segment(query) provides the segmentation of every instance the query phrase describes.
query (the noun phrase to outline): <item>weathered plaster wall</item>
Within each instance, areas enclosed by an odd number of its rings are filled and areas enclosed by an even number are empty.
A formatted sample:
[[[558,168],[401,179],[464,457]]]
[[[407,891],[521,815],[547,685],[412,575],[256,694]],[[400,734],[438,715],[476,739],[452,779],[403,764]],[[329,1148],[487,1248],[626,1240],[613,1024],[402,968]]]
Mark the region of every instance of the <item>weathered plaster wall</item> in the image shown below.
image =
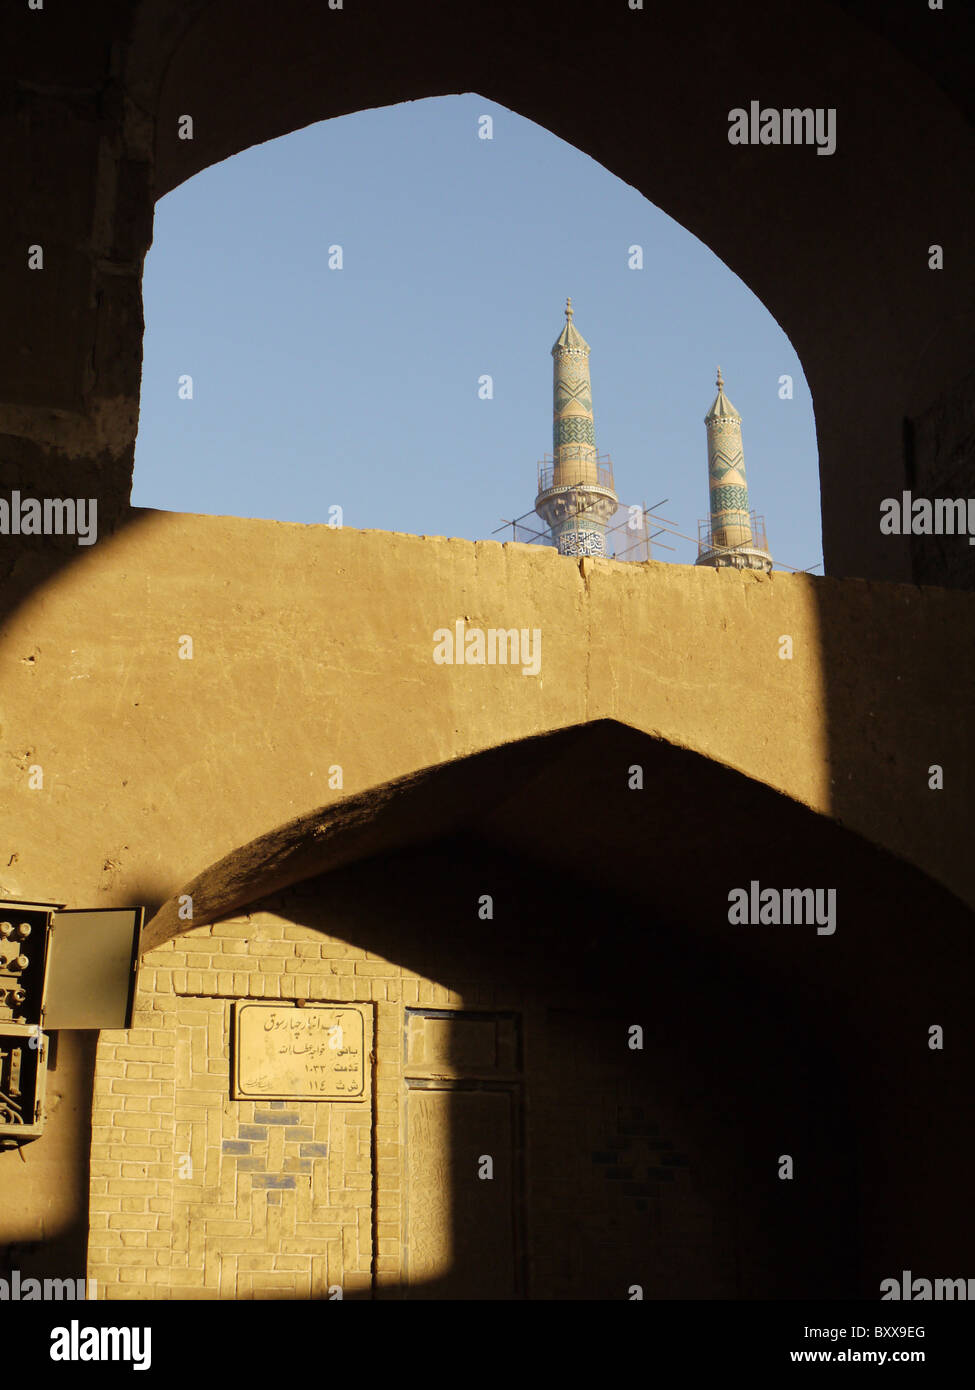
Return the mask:
[[[0,631],[0,713],[4,793],[0,815],[0,890],[7,896],[54,898],[75,906],[158,905],[219,857],[297,815],[422,767],[555,728],[611,717],[731,766],[829,816],[833,807],[852,829],[913,861],[970,903],[974,897],[967,841],[974,659],[962,641],[975,599],[957,591],[570,559],[542,549],[218,518],[141,513],[131,527],[90,549],[19,607]],[[91,1059],[76,1034],[61,1036],[66,1102],[25,1158],[7,1154],[2,1227],[17,1237],[19,1267],[80,1274]],[[433,633],[462,617],[471,626],[539,629],[542,672],[528,677],[515,667],[435,665]],[[695,837],[739,838],[722,797],[690,803]],[[569,843],[580,838],[589,772],[581,759],[578,802],[564,800]],[[936,760],[946,766],[945,791],[928,790],[927,767]],[[640,873],[640,853],[631,846],[614,872]],[[43,769],[43,788],[30,789],[28,768]],[[793,640],[793,660],[778,657],[783,635]],[[179,659],[182,638],[193,638],[193,659]],[[343,767],[343,787],[328,786],[333,767]]]
[[[845,823],[916,863],[970,902],[975,892],[963,821],[970,753],[973,657],[960,640],[975,601],[961,593],[775,575],[771,578],[674,566],[572,561],[542,549],[218,518],[142,513],[137,523],[88,552],[20,609],[0,633],[0,723],[6,759],[0,887],[7,896],[54,897],[78,906],[159,902],[227,851],[304,811],[427,765],[542,731],[609,716],[718,759],[828,814],[839,789]],[[433,632],[463,617],[469,626],[540,630],[541,675],[525,676],[518,667],[435,665]],[[944,792],[927,789],[927,766],[948,763]],[[779,659],[780,636],[792,637],[793,659]],[[43,768],[43,789],[29,789],[31,766]],[[193,638],[193,659],[180,659],[181,637]],[[342,789],[328,785],[333,767],[342,768]]]

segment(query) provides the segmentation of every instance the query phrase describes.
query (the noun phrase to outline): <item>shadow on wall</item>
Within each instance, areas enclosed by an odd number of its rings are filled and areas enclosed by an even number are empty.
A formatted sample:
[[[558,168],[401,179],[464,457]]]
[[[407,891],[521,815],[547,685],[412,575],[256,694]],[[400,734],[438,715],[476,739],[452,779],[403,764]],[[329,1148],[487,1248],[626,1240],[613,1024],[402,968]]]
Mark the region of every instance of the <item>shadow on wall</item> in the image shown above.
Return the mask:
[[[118,515],[109,517],[104,525],[100,508],[97,546],[80,547],[75,537],[51,535],[18,539],[12,546],[6,541],[0,552],[0,624],[10,624],[21,608],[44,591],[55,592],[59,583],[70,582],[75,575],[83,574],[84,563],[97,547],[106,545],[131,527],[150,522],[156,514],[152,510],[127,508]],[[99,615],[85,614],[85,621],[100,621]],[[20,659],[27,659],[30,654],[25,652]]]
[[[482,88],[586,151],[638,188],[646,185],[646,93],[664,114],[682,110],[686,157],[659,166],[658,203],[720,253],[775,313],[799,349],[816,394],[824,457],[824,516],[844,572],[908,573],[902,561],[889,567],[874,525],[879,498],[901,484],[902,459],[893,436],[903,415],[919,417],[966,355],[953,329],[907,396],[905,359],[958,288],[947,276],[934,284],[921,255],[933,195],[930,131],[936,130],[947,155],[937,168],[963,169],[960,130],[927,80],[892,59],[891,43],[937,76],[946,56],[929,24],[920,47],[885,12],[880,39],[826,4],[808,9],[809,33],[840,96],[852,100],[863,70],[887,74],[873,120],[908,112],[895,140],[859,137],[880,158],[847,165],[870,177],[837,179],[813,219],[792,216],[808,204],[809,162],[769,165],[760,149],[744,153],[736,217],[699,193],[700,154],[742,91],[776,91],[790,104],[809,52],[784,45],[773,8],[749,18],[756,43],[743,43],[731,68],[721,45],[702,57],[699,15],[678,8],[657,14],[659,81],[616,82],[619,101],[569,111],[556,88],[541,90],[534,23],[519,11],[525,41],[511,46],[506,24],[490,25],[472,59],[466,16],[441,32],[418,72],[376,59],[376,41],[396,57],[413,18],[390,6],[387,25],[354,31],[365,61],[345,67],[364,74],[352,108],[457,89],[458,62],[469,76],[463,86]],[[957,984],[968,975],[970,918],[954,899],[897,861],[794,823],[796,850],[777,839],[779,858],[761,843],[719,862],[749,834],[747,800],[717,786],[714,799],[664,801],[656,842],[628,843],[622,820],[607,863],[654,880],[635,902],[701,933],[722,922],[721,891],[755,877],[781,884],[836,880],[851,907],[834,936],[782,961],[778,989],[822,1024],[860,1088],[857,1129],[861,1201],[880,1193],[860,1222],[869,1295],[875,1297],[873,1254],[884,1250],[884,1275],[906,1266],[951,1269],[972,1233],[950,1194],[965,1189],[957,1155],[966,1150],[951,1116],[968,1083],[957,1050],[932,1055],[917,1043],[932,1022],[967,1037]],[[100,121],[110,141],[97,161],[95,139],[31,209],[40,224],[60,227],[77,271],[55,280],[27,281],[17,252],[17,329],[8,335],[16,433],[5,436],[3,470],[13,486],[39,496],[55,477],[63,496],[95,490],[122,515],[131,460],[141,332],[138,271],[149,236],[152,152],[120,161],[110,109],[79,122],[74,102],[58,137],[66,148]],[[181,45],[151,23],[166,5],[139,5],[142,25],[129,53],[139,109],[162,112],[156,179],[161,190],[247,145],[327,115],[334,47],[313,26],[332,22],[319,7],[289,7],[294,15],[315,16],[312,28],[241,23],[238,5],[210,5],[202,15],[203,28]],[[822,633],[838,817],[870,797],[884,804],[902,841],[921,817],[950,830],[969,814],[962,781],[966,732],[948,729],[928,763],[945,765],[940,803],[928,798],[923,766],[852,775],[852,753],[872,744],[875,721],[903,721],[909,703],[871,682],[870,646],[891,636],[889,622],[880,630]],[[30,412],[81,412],[116,398],[131,402],[131,414],[101,453],[49,446]],[[6,614],[79,558],[76,546],[4,549],[0,577]],[[77,87],[99,92],[106,75],[84,55],[114,52],[128,32],[100,30],[79,14],[54,42],[62,59],[78,46]],[[918,670],[904,625],[904,681],[936,699],[940,681],[953,679],[963,610],[956,608],[939,623],[939,659]],[[85,181],[97,163],[122,190],[119,221],[101,245],[90,240],[96,190]],[[563,853],[544,860],[550,891],[584,873],[597,825],[587,824]],[[893,217],[885,206],[886,157],[920,192]],[[682,98],[691,59],[713,66],[709,100],[691,109]],[[737,943],[750,968],[787,950],[757,927]],[[623,29],[605,33],[625,72],[645,59]],[[969,192],[961,179],[962,199],[946,187],[942,222],[949,245]],[[187,109],[200,112],[200,137],[191,144],[177,140],[177,115]],[[789,228],[789,258],[769,257],[766,223]],[[551,818],[561,828],[565,805],[587,809],[576,774]],[[758,818],[771,840],[789,820],[775,805]],[[881,262],[898,278],[897,322],[890,319],[889,276],[872,273]],[[235,71],[258,75],[263,99],[253,101],[253,83],[230,81]],[[215,84],[209,53],[222,53],[224,82]],[[831,72],[829,53],[849,52],[843,73]],[[676,830],[687,831],[697,853],[682,854]],[[56,289],[38,313],[38,284]],[[260,35],[265,62],[255,64],[252,34]],[[865,1117],[879,1106],[883,1123],[875,1133]],[[725,70],[740,90],[730,98],[720,79]],[[896,1159],[894,1176],[887,1169],[884,1135]],[[857,332],[837,335],[834,321],[856,324]],[[52,62],[46,47],[31,80]],[[25,90],[24,106],[51,96]],[[100,400],[85,394],[93,370]],[[850,216],[853,182],[862,215]],[[884,301],[860,298],[875,283]],[[906,1133],[917,1136],[908,1170]],[[872,364],[883,357],[891,366],[879,377]],[[54,1215],[46,1231],[72,1226]],[[884,1213],[902,1224],[886,1234]]]
[[[98,1191],[99,1174],[90,1174],[90,1155],[97,1031],[62,1031],[51,1035],[45,1106],[46,1118],[43,1136],[18,1148],[0,1151],[0,1190],[4,1196],[0,1229],[0,1277],[8,1278],[15,1268],[25,1278],[79,1279],[84,1278],[88,1237],[88,1206],[90,1194]],[[159,879],[135,884],[130,901],[131,905],[158,904],[165,889]],[[23,1217],[23,1231],[17,1231]]]
[[[972,859],[969,852],[971,809],[975,804],[975,761],[970,720],[960,712],[975,707],[975,647],[971,639],[975,610],[972,594],[951,589],[872,585],[860,580],[846,580],[838,603],[831,603],[818,623],[830,813],[840,824],[869,825],[871,836],[895,851],[923,862],[925,869],[966,901],[972,901]],[[941,949],[941,924],[935,919],[922,929],[919,921],[915,928],[937,959]]]
[[[22,1147],[0,1151],[0,1184],[4,1201],[3,1229],[0,1233],[0,1277],[8,1279],[15,1269],[25,1278],[84,1279],[88,1231],[89,1170],[93,1084],[98,1035],[94,1032],[65,1032],[60,1034],[47,1073],[45,1130],[41,1138]],[[18,1235],[18,1211],[24,1214],[25,1230]],[[42,1238],[33,1236],[39,1228]]]
[[[244,848],[208,874],[240,906],[261,903],[292,922],[314,927],[458,992],[465,1010],[480,1010],[482,989],[519,1017],[525,1058],[508,1132],[510,1213],[488,1208],[473,1160],[500,1145],[483,1135],[500,1121],[454,1090],[439,1098],[436,1117],[450,1161],[427,1172],[419,1149],[404,1158],[404,1181],[427,1186],[434,1170],[450,1174],[450,1210],[426,1218],[438,1234],[407,1229],[407,1243],[445,1271],[435,1279],[375,1290],[374,1296],[620,1298],[636,1283],[652,1298],[877,1298],[880,1281],[903,1267],[952,1268],[965,1258],[972,1217],[956,1207],[964,1176],[957,1103],[971,1059],[964,1041],[973,914],[942,888],[897,858],[739,773],[609,720],[494,749],[409,779],[401,798],[381,796],[368,833],[355,815],[294,854],[290,889],[281,883],[283,830]],[[754,882],[765,888],[813,887],[836,895],[830,921],[787,924],[729,922],[729,894]],[[344,836],[369,852],[323,876],[307,872],[315,857],[342,861]],[[415,1078],[410,1077],[408,1010],[402,1072],[408,1134]],[[927,1046],[933,1023],[953,1042],[941,1052]],[[214,887],[203,921],[228,915]],[[493,919],[481,920],[477,906],[485,892],[493,898]],[[630,790],[628,772],[643,767],[645,790]],[[495,1238],[501,1224],[512,1234],[502,1259]],[[643,1028],[643,1050],[627,1046],[632,1025]],[[938,950],[916,927],[936,923]],[[795,1164],[792,1180],[778,1175],[784,1154]],[[466,1046],[458,1023],[454,1055],[460,1065]],[[207,903],[207,874],[192,889]]]
[[[439,1011],[407,1007],[403,1046],[405,1282],[378,1285],[372,1297],[420,1299],[626,1299],[635,1284],[646,1299],[760,1299],[850,1295],[858,1288],[856,1161],[847,1139],[853,1128],[847,1080],[823,1019],[810,1017],[757,970],[746,970],[728,949],[703,952],[692,928],[667,918],[644,899],[638,903],[477,839],[461,839],[349,868],[261,906],[354,943],[460,993],[464,1012],[438,1015],[452,1040],[439,1059],[439,1079],[425,1081],[410,1060],[411,1014],[419,1024]],[[508,1091],[476,1077],[465,1032],[494,1017],[511,1018],[519,1034],[522,1073]],[[778,1156],[788,1150],[798,1161],[803,1181],[778,1181]],[[494,897],[494,921],[477,918],[479,893]],[[643,1030],[642,1049],[628,1046],[634,1024]],[[490,1182],[479,1176],[484,1155],[494,1160]],[[614,880],[641,871],[620,862]],[[478,1006],[488,992],[507,1007]]]

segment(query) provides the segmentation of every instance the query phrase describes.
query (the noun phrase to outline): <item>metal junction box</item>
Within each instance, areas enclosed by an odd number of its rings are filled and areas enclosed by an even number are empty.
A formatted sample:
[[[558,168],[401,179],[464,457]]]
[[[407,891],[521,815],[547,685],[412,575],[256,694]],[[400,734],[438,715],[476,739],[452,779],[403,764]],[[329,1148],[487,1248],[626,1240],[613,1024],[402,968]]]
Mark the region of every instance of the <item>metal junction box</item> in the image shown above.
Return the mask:
[[[0,900],[0,1147],[11,1147],[41,1135],[44,1121],[44,1095],[49,1046],[48,1032],[61,1029],[123,1029],[130,1028],[144,909],[66,910],[60,904]]]

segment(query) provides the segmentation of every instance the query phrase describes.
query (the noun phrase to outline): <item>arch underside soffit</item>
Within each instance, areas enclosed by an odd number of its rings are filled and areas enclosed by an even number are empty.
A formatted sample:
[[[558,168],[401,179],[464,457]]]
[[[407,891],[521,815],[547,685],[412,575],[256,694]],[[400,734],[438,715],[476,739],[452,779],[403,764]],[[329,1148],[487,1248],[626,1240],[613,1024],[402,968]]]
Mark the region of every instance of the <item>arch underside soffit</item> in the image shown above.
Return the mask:
[[[972,913],[953,896],[917,869],[831,820],[722,764],[608,719],[503,745],[410,775],[290,821],[222,858],[182,890],[193,902],[193,920],[180,920],[180,894],[165,903],[143,933],[144,952],[183,932],[229,915],[293,886],[361,870],[381,885],[386,868],[403,854],[426,853],[504,860],[511,895],[519,873],[534,889],[545,883],[554,906],[578,893],[592,896],[595,933],[679,932],[706,951],[728,952],[750,970],[779,974],[791,991],[815,996],[856,995],[885,978],[893,991],[943,976],[947,957],[962,971],[971,951]],[[728,895],[755,882],[763,889],[812,888],[834,893],[833,929],[820,931],[817,925],[731,925]],[[920,920],[938,921],[940,950],[932,955],[916,927]],[[472,919],[485,886],[472,876],[469,894]],[[385,915],[395,924],[395,894]]]

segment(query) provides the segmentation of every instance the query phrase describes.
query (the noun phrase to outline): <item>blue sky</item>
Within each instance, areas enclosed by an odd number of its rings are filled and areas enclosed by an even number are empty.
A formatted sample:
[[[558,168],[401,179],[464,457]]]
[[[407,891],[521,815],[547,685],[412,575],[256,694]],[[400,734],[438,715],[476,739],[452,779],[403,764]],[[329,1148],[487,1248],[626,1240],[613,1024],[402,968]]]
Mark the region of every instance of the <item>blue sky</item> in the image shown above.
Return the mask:
[[[346,526],[480,539],[533,507],[537,462],[551,449],[552,345],[561,329],[566,295],[572,295],[576,326],[590,344],[597,449],[612,458],[620,500],[653,505],[690,537],[707,506],[705,414],[713,398],[716,364],[741,415],[751,506],[766,517],[772,554],[794,568],[813,567],[822,557],[817,451],[811,398],[794,348],[763,305],[711,251],[631,187],[541,127],[474,94],[411,102],[330,120],[242,152],[179,186],[159,202],[144,281],[146,334],[133,504],[144,507],[323,524],[338,503]],[[693,564],[696,547],[665,535],[654,559]],[[628,269],[628,247],[643,247],[644,270]],[[794,399],[779,399],[779,376],[794,376]],[[328,247],[342,246],[343,269],[328,269]],[[179,377],[193,376],[193,400],[179,399]],[[478,139],[479,116],[493,119],[493,140]],[[479,399],[478,380],[493,377],[493,400]]]

